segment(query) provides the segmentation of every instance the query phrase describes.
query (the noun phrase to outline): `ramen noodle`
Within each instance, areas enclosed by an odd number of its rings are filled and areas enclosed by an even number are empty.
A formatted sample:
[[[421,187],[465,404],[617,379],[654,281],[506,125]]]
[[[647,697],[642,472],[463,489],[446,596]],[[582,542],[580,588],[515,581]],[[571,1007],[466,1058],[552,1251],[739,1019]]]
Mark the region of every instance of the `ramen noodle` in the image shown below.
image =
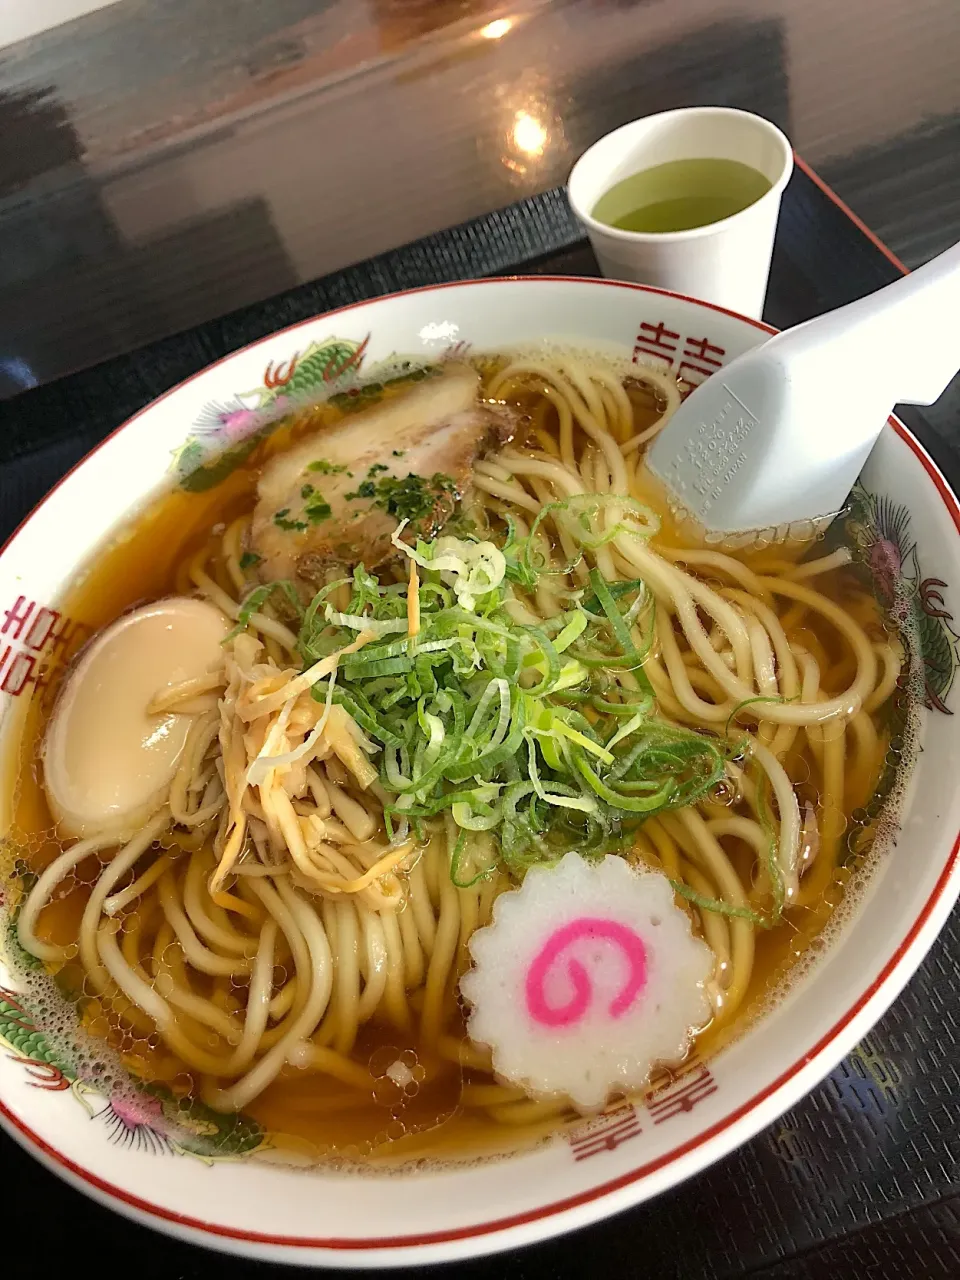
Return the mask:
[[[555,349],[410,370],[353,403],[343,395],[290,415],[214,488],[167,494],[93,561],[65,605],[97,633],[62,683],[54,708],[32,705],[22,735],[7,853],[18,944],[78,1012],[80,1035],[104,1042],[136,1083],[220,1112],[252,1116],[289,1155],[400,1163],[502,1150],[536,1139],[624,1094],[641,1094],[694,1051],[703,1059],[743,1030],[814,952],[890,814],[891,743],[902,752],[909,655],[842,541],[730,551],[695,543],[648,487],[642,455],[681,398],[670,376],[594,354]]]

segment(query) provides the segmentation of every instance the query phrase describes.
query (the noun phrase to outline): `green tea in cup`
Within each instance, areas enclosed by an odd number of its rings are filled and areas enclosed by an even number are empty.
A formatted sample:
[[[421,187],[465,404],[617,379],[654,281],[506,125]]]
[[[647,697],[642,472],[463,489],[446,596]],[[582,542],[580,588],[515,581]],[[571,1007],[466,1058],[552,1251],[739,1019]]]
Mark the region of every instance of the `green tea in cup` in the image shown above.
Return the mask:
[[[749,165],[733,159],[717,158],[676,159],[655,165],[619,181],[601,196],[591,211],[594,219],[616,229],[642,233],[670,233],[703,227],[727,218],[749,207],[770,190],[772,183],[766,176]]]
[[[599,139],[576,162],[567,185],[571,209],[586,230],[600,270],[607,278],[672,290],[758,319],[762,310],[782,194],[794,166],[790,141],[769,120],[728,107],[691,107],[659,113],[630,122]]]

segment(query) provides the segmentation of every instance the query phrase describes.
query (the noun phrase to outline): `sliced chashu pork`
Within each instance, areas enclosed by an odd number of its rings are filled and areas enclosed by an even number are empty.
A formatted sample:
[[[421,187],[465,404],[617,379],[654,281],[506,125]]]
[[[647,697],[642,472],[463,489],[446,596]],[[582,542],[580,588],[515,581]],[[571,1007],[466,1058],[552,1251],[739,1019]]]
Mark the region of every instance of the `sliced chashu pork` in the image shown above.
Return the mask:
[[[476,456],[493,435],[502,440],[510,434],[504,418],[478,402],[479,376],[469,365],[451,365],[399,395],[313,435],[270,461],[261,474],[251,530],[252,549],[260,557],[259,570],[262,580],[292,579],[312,583],[320,581],[327,565],[364,563],[369,569],[396,554],[390,540],[399,522],[406,518],[417,532],[428,537],[452,512],[455,501],[468,485]]]

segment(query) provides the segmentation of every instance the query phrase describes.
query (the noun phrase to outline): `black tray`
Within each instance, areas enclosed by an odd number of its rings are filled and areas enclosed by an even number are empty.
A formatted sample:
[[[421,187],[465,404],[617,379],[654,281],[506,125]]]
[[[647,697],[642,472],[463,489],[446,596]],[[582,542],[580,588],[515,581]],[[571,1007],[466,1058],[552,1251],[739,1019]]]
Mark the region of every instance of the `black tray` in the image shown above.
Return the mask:
[[[918,1280],[960,1277],[960,1078],[960,927],[952,919],[906,991],[860,1046],[805,1100],[733,1155],[653,1202],[555,1242],[455,1267],[462,1280],[491,1276],[513,1279],[594,1274],[599,1258],[608,1275],[718,1279],[746,1275],[781,1280],[821,1276]],[[416,285],[474,276],[526,273],[597,275],[597,266],[557,190],[359,265],[217,321],[0,404],[0,536],[5,536],[70,465],[144,403],[211,361],[279,327],[348,302]],[[62,1184],[0,1133],[0,1174],[5,1222],[4,1257],[8,1268],[51,1265],[43,1246],[52,1228],[107,1267],[131,1265],[139,1277],[250,1277],[278,1268],[221,1257],[157,1236],[102,1209]],[[890,282],[903,268],[805,166],[799,166],[784,197],[765,318],[781,328],[842,304]],[[960,397],[956,383],[933,411],[905,410],[903,416],[956,488],[960,482]]]

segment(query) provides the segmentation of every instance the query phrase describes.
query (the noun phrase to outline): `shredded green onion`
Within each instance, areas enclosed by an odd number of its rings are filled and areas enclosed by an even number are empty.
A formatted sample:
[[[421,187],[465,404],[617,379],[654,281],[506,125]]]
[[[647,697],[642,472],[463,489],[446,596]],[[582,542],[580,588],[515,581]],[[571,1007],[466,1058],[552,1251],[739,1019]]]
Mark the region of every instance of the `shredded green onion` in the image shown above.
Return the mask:
[[[537,583],[536,547],[544,541],[539,526],[550,516],[582,553],[620,536],[649,537],[657,528],[654,514],[629,497],[586,495],[545,506],[526,539],[518,540],[511,525],[502,543],[448,535],[410,547],[395,535],[394,544],[418,566],[419,631],[408,634],[408,582],[382,583],[359,564],[351,576],[320,589],[300,617],[298,647],[306,666],[348,645],[362,629],[374,633],[373,640],[341,661],[335,685],[320,685],[313,696],[342,705],[373,745],[388,833],[396,840],[438,818],[446,824],[454,852],[450,874],[458,885],[472,884],[502,863],[515,872],[575,849],[587,855],[626,848],[631,831],[655,813],[695,802],[720,782],[731,747],[722,740],[667,723],[657,716],[652,688],[641,669],[653,638],[654,599],[641,580],[609,582],[592,567],[587,590],[565,597],[572,604],[558,617],[530,627],[514,621],[507,606],[515,589],[531,590]],[[243,603],[235,630],[244,628],[274,590],[296,601],[291,583],[256,588]],[[351,597],[344,608],[335,608],[330,597],[345,586]],[[730,915],[729,906],[700,903]]]
[[[282,580],[257,587],[245,598],[240,608],[235,625],[224,639],[224,643],[233,639],[248,627],[253,617],[275,592],[279,592],[287,601],[302,623],[304,612],[298,593],[292,583]]]
[[[677,894],[702,910],[708,910],[728,917],[745,919],[760,927],[769,927],[770,922],[763,916],[749,907],[740,907],[722,900],[709,897],[699,893],[682,881],[670,880],[671,886]]]

